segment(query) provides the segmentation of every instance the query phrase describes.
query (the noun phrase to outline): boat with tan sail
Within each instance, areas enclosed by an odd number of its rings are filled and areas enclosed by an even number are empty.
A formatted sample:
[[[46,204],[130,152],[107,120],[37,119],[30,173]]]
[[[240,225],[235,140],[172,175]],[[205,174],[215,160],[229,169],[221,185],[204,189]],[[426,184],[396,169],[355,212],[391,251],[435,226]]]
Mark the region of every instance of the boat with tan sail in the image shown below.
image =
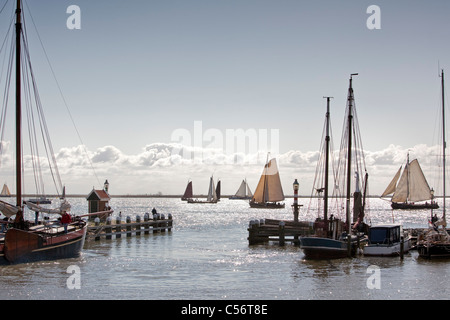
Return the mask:
[[[251,208],[255,208],[278,209],[285,207],[284,199],[285,199],[282,187],[279,173],[276,159],[274,158],[265,163],[264,169],[254,194],[252,198],[249,203]]]
[[[391,207],[394,209],[435,209],[439,208],[438,204],[434,201],[433,193],[429,186],[418,160],[409,161],[409,155],[408,153],[406,164],[402,174],[401,173],[402,167],[400,167],[396,174],[381,196],[383,198],[392,194],[391,201]]]

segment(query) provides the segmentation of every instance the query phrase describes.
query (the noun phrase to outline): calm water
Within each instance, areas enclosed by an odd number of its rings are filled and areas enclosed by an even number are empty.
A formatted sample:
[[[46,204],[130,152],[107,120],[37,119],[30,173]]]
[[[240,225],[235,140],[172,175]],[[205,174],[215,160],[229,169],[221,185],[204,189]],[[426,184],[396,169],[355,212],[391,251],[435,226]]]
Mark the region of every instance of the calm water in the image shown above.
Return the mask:
[[[306,261],[300,248],[292,245],[280,247],[276,244],[249,246],[247,228],[250,220],[263,218],[292,219],[292,199],[288,199],[284,210],[272,210],[250,209],[245,201],[224,199],[216,205],[202,204],[188,204],[177,199],[137,199],[113,198],[111,203],[116,215],[121,211],[123,218],[150,211],[153,206],[164,214],[172,213],[174,220],[174,228],[171,233],[143,235],[137,237],[87,242],[81,258],[16,265],[1,266],[0,299],[132,299],[183,300],[187,299],[206,300],[236,300],[384,299],[449,299],[450,289],[445,285],[450,279],[450,261],[429,261],[419,258],[416,251],[406,254],[403,262],[398,258],[375,258],[363,257],[324,261]],[[392,221],[393,216],[388,203],[378,199],[370,199],[370,211],[369,218],[373,224]],[[408,227],[425,227],[429,211],[410,212],[395,211],[394,219]],[[80,289],[68,289],[67,280],[73,274],[67,272],[70,266],[78,266],[80,273]],[[85,213],[87,209],[86,199],[70,199],[74,213]],[[379,288],[369,289],[368,280],[375,273],[369,272],[373,266],[379,267]],[[301,220],[315,219],[316,213],[307,211],[308,199],[299,199],[303,205],[300,215]]]

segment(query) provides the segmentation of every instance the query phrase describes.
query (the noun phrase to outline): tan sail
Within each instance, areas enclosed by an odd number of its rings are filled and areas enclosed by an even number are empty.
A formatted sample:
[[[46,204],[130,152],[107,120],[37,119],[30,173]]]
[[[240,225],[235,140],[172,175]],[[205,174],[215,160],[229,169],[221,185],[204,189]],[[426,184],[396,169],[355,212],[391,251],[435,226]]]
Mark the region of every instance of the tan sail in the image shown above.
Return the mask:
[[[400,176],[402,167],[401,165],[398,171],[386,189],[381,196],[382,197],[386,197],[386,196],[394,193],[396,189],[397,182]]]
[[[417,159],[415,159],[406,166],[404,171],[397,186],[392,198],[392,202],[403,202],[410,201],[414,202],[419,201],[424,201],[432,199],[430,188],[422,171]]]
[[[252,201],[262,203],[267,202],[275,202],[282,201],[285,199],[281,184],[280,178],[277,166],[276,159],[274,158],[269,161],[265,166],[259,182],[256,189]]]
[[[11,195],[10,191],[7,185],[5,184],[4,184],[2,189],[0,193],[0,196],[6,197],[10,197]]]

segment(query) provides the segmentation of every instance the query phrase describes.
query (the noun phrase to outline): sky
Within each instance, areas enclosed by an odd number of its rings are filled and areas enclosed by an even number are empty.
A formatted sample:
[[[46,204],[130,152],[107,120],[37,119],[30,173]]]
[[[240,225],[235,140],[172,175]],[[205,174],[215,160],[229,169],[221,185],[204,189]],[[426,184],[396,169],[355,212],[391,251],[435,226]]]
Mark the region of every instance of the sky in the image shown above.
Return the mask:
[[[210,176],[221,180],[223,193],[234,194],[244,178],[254,191],[268,153],[277,159],[285,194],[292,194],[292,184],[296,178],[300,183],[300,194],[310,195],[326,111],[326,96],[331,96],[331,114],[334,144],[338,147],[341,136],[350,74],[359,73],[353,80],[357,113],[370,179],[370,194],[381,194],[409,152],[411,159],[418,158],[431,186],[439,190],[435,158],[439,136],[440,81],[439,70],[449,66],[450,3],[446,0],[418,1],[414,0],[374,1],[350,0],[337,1],[265,0],[107,0],[36,1],[28,0],[24,3],[25,19],[33,66],[62,180],[69,193],[88,194],[93,187],[100,188],[108,178],[111,194],[182,194],[188,180],[193,180],[195,194],[206,194]],[[0,16],[1,30],[7,30],[15,1],[9,0]],[[370,29],[367,24],[375,16],[366,10],[372,5],[378,6],[380,14],[377,21],[381,29]],[[13,186],[11,163],[3,161],[1,174],[8,185]],[[66,10],[73,4],[80,8],[79,29],[68,28],[75,12]],[[247,137],[246,146],[232,136]],[[31,193],[33,185],[26,185]],[[1,7],[8,1],[0,0]]]

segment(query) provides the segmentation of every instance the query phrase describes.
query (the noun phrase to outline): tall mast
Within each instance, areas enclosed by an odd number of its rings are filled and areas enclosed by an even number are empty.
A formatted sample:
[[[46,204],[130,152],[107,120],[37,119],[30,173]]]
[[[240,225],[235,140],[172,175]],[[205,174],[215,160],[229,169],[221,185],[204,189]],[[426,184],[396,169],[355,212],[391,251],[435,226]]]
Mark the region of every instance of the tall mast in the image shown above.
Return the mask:
[[[329,122],[330,116],[330,99],[333,97],[326,97],[327,99],[326,125],[326,130],[325,145],[326,149],[325,162],[326,160],[325,167],[325,179],[324,202],[324,215],[325,227],[325,231],[328,231],[328,222],[327,224],[328,216],[328,188],[329,180],[328,182],[329,168],[329,161],[330,139],[330,120]]]
[[[21,208],[22,202],[22,176],[21,147],[21,33],[22,29],[21,16],[21,0],[17,0],[16,19],[16,192],[17,206]]]
[[[446,148],[445,127],[445,104],[444,83],[444,73],[443,69],[441,74],[442,88],[442,116],[443,132],[442,136],[443,158],[443,220],[446,221],[446,178],[445,180],[446,174],[446,167],[445,169],[446,161]]]
[[[351,188],[351,166],[352,144],[352,126],[353,116],[352,112],[354,99],[352,84],[352,77],[359,74],[351,74],[349,87],[348,102],[348,139],[347,152],[348,150],[347,157],[347,188],[346,203],[347,201],[346,210],[346,214],[348,234],[349,236],[351,232],[350,208]]]

